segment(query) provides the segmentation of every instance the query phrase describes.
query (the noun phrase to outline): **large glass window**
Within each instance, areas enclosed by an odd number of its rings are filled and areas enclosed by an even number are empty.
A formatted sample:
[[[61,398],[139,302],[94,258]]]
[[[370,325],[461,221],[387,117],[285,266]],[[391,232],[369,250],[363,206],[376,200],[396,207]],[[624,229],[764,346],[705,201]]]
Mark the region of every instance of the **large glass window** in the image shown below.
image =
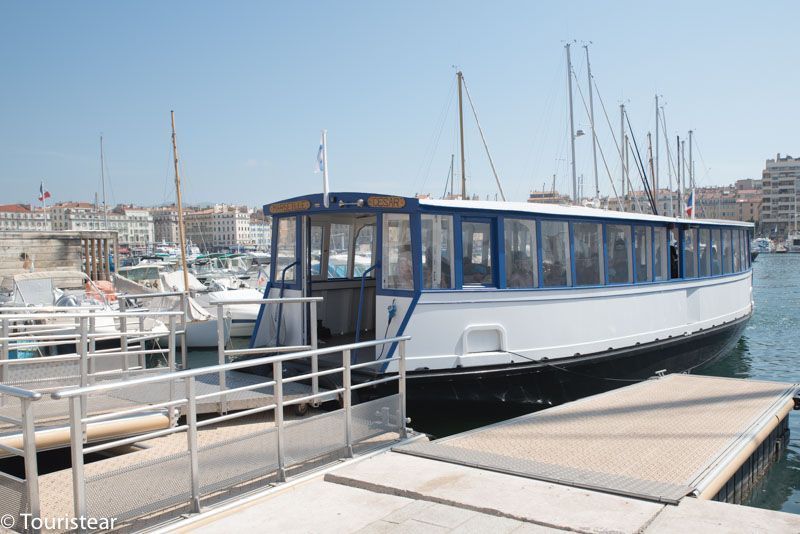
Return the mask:
[[[741,262],[742,266],[742,270],[748,269],[750,265],[750,255],[749,248],[750,244],[749,235],[749,231],[743,230],[741,232],[741,245],[742,257]]]
[[[668,235],[670,259],[670,275],[671,279],[680,278],[681,275],[680,270],[680,257],[679,234],[678,229],[673,227],[668,230]]]
[[[654,230],[654,264],[655,280],[665,280],[669,279],[669,261],[667,241],[667,230],[663,227],[656,227]]]
[[[359,228],[355,241],[354,257],[353,276],[356,278],[361,278],[364,272],[373,265],[373,259],[375,240],[375,224],[370,224]],[[370,278],[375,276],[375,271],[371,271],[366,277]]]
[[[323,240],[323,226],[311,225],[310,246],[310,253],[311,259],[310,268],[312,276],[316,276],[320,275],[321,271]]]
[[[627,225],[606,225],[606,240],[608,263],[608,282],[616,284],[621,283],[632,283],[631,238],[631,227]]]
[[[594,223],[573,223],[573,246],[575,261],[575,283],[580,286],[589,285],[599,285],[604,284],[602,245],[602,225]]]
[[[733,268],[732,245],[731,229],[727,229],[723,231],[723,273],[728,274],[732,272]]]
[[[711,229],[711,253],[712,275],[718,275],[722,274],[722,234],[720,229]]]
[[[382,269],[382,286],[387,289],[409,290],[413,289],[413,268],[411,244],[410,219],[407,214],[383,214],[382,235],[383,240]]]
[[[711,252],[710,245],[711,233],[708,228],[701,228],[699,231],[698,252],[699,250],[699,276],[704,277],[711,275]]]
[[[452,216],[422,214],[421,219],[422,243],[422,264],[423,288],[453,288],[453,229]]]
[[[473,222],[463,221],[462,226],[462,269],[464,285],[492,285],[493,281],[492,268],[492,261],[491,222]]]
[[[278,220],[277,256],[275,277],[277,282],[283,280],[287,282],[293,282],[295,279],[295,265],[287,270],[284,277],[282,279],[283,269],[296,262],[296,217],[285,217]]]
[[[555,221],[543,221],[540,223],[542,244],[542,275],[544,287],[554,287],[572,285],[571,277],[568,223]]]
[[[652,228],[644,226],[634,226],[635,274],[636,282],[643,282],[652,281],[651,254],[652,246]]]
[[[688,228],[683,230],[684,271],[683,276],[686,278],[695,278],[697,275],[697,256],[696,252],[697,246],[697,229],[693,228]]]
[[[740,243],[741,243],[739,230],[732,230],[733,268],[733,272],[741,272],[741,252]]]
[[[506,288],[529,288],[538,286],[538,272],[536,250],[536,237],[535,224],[534,220],[513,219],[505,218],[504,223],[504,239]]]
[[[328,260],[328,279],[348,278],[348,262],[350,254],[351,232],[352,228],[350,224],[332,223],[330,226],[329,251]]]

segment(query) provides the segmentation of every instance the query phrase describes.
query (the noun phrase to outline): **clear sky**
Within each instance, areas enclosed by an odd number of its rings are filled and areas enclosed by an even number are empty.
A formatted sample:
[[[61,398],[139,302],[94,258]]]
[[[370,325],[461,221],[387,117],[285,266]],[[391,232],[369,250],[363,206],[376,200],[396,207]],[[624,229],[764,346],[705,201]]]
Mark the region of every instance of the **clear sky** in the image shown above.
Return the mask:
[[[591,67],[616,135],[619,127],[619,102],[626,101],[640,150],[655,123],[653,95],[663,94],[670,142],[694,128],[697,140],[696,171],[698,185],[725,184],[740,178],[759,177],[765,161],[779,152],[800,155],[796,24],[800,14],[798,2],[423,2],[6,2],[0,3],[0,202],[35,202],[41,178],[56,200],[90,200],[99,189],[99,135],[103,133],[109,177],[109,202],[159,203],[173,200],[169,111],[175,109],[186,202],[232,202],[253,205],[321,190],[321,178],[313,172],[321,128],[329,129],[329,165],[332,189],[409,194],[420,192],[441,195],[457,137],[452,65],[461,66],[508,198],[521,200],[557,175],[557,188],[565,190],[569,181],[564,41],[575,39],[574,68],[586,95],[584,41],[591,41]],[[494,196],[496,189],[472,116],[466,116],[469,191]],[[619,163],[599,99],[595,101],[598,136],[612,174],[618,181]],[[578,138],[578,172],[592,182],[590,136]],[[576,127],[588,131],[589,121],[576,88]],[[601,191],[612,191],[601,157]]]

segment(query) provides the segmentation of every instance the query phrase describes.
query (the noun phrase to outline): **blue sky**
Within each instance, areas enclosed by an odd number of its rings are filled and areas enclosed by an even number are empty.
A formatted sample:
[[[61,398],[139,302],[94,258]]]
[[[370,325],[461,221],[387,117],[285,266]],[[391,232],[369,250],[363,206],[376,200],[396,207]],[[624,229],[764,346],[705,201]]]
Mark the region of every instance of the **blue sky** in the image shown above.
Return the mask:
[[[675,2],[646,5],[640,2],[127,2],[4,2],[0,4],[0,176],[3,186],[1,202],[34,202],[42,177],[55,200],[90,200],[99,189],[99,135],[104,135],[110,183],[109,202],[159,203],[172,200],[169,111],[175,109],[187,202],[233,202],[254,205],[320,190],[320,178],[312,172],[321,128],[329,130],[329,165],[333,190],[365,190],[410,195],[421,191],[441,195],[455,142],[454,64],[462,67],[508,198],[521,200],[556,174],[558,188],[566,191],[569,181],[564,40],[591,41],[592,69],[616,135],[619,103],[625,100],[640,148],[654,125],[653,97],[663,94],[670,138],[694,128],[700,153],[696,165],[698,185],[720,184],[759,175],[766,159],[779,152],[800,155],[796,141],[799,120],[796,27],[800,6],[796,3]],[[472,118],[467,116],[467,171],[470,192],[494,196],[496,188]],[[598,135],[612,175],[618,180],[619,165],[600,104],[596,99]],[[592,181],[590,137],[578,138],[578,171]],[[579,43],[574,49],[574,68],[585,92],[585,60]],[[589,122],[576,91],[576,128],[588,130]],[[612,191],[601,159],[601,191]]]

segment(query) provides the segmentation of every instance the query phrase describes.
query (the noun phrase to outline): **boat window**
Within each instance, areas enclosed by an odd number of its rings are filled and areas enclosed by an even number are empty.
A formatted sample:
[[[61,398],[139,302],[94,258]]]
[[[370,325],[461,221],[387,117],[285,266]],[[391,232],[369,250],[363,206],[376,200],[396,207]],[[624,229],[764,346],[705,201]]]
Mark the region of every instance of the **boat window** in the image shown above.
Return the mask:
[[[296,217],[279,218],[278,224],[277,255],[275,278],[276,282],[280,282],[283,280],[287,282],[293,282],[295,279],[295,272],[296,270],[294,266],[287,270],[284,278],[282,270],[296,261]]]
[[[568,223],[556,221],[542,221],[540,224],[541,228],[542,266],[543,287],[554,287],[571,285],[571,278]]]
[[[580,286],[589,285],[602,285],[604,280],[603,272],[602,239],[602,225],[595,223],[573,223],[573,246],[575,261],[575,283]]]
[[[698,246],[700,263],[699,264],[699,276],[704,277],[711,275],[711,253],[710,244],[711,234],[709,228],[701,228],[699,231]]]
[[[683,232],[684,265],[684,278],[695,278],[697,275],[697,257],[696,253],[697,243],[697,229],[693,228],[686,228]]]
[[[410,218],[408,214],[384,214],[382,233],[383,238],[382,265],[382,286],[387,289],[413,290],[413,269],[411,245]]]
[[[375,224],[370,224],[360,228],[356,236],[354,254],[354,265],[353,269],[355,278],[361,278],[364,272],[372,266],[373,262],[373,257]],[[374,277],[374,270],[367,275],[367,278]]]
[[[506,288],[523,288],[538,287],[538,272],[536,250],[536,240],[535,221],[531,220],[505,218],[504,223],[505,256],[506,264],[505,272],[506,278]]]
[[[722,250],[721,229],[713,229],[711,233],[711,253],[712,275],[718,275],[722,274],[722,261],[721,254]]]
[[[663,227],[658,227],[654,228],[655,239],[654,244],[655,280],[665,280],[669,279],[669,262],[667,242],[667,229]]]
[[[732,252],[733,260],[733,272],[741,272],[741,260],[740,237],[740,232],[737,230],[732,230],[732,244],[733,254]]]
[[[621,283],[632,283],[631,242],[631,227],[627,225],[606,225],[606,241],[608,260],[608,282],[616,284]]]
[[[453,227],[452,216],[422,214],[421,219],[422,243],[422,263],[423,287],[440,289],[453,288]]]
[[[652,281],[651,255],[652,233],[652,228],[645,226],[634,226],[635,265],[636,282],[643,282]]]
[[[681,277],[680,269],[680,251],[678,235],[678,229],[674,227],[669,229],[668,235],[670,255],[670,275],[671,279],[676,279]]]
[[[310,268],[312,276],[319,276],[321,272],[322,253],[323,243],[323,226],[315,225],[311,225],[310,246],[310,258],[311,256]]]
[[[352,228],[350,224],[332,223],[330,228],[328,264],[327,269],[328,279],[335,279],[348,278],[348,263],[351,239],[351,232]]]
[[[462,253],[463,285],[491,285],[493,280],[492,271],[492,263],[491,224],[487,222],[470,222],[464,221],[462,225]]]
[[[733,264],[732,259],[732,251],[731,247],[732,243],[731,230],[727,229],[723,231],[723,253],[722,257],[723,261],[723,273],[728,274],[732,272]]]
[[[742,270],[745,270],[749,268],[750,253],[749,251],[750,241],[748,237],[749,231],[740,231],[741,241],[741,260]]]

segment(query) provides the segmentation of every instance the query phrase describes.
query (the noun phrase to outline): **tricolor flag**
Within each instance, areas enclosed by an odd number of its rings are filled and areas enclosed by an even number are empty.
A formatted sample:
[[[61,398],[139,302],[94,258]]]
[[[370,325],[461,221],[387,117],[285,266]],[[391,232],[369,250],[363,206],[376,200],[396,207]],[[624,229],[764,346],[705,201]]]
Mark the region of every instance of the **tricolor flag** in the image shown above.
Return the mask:
[[[687,216],[691,217],[693,213],[694,209],[694,191],[691,191],[687,202],[686,211]]]
[[[47,199],[51,197],[51,196],[50,192],[44,189],[44,185],[42,180],[40,183],[40,195],[38,198],[39,201],[42,202]]]

